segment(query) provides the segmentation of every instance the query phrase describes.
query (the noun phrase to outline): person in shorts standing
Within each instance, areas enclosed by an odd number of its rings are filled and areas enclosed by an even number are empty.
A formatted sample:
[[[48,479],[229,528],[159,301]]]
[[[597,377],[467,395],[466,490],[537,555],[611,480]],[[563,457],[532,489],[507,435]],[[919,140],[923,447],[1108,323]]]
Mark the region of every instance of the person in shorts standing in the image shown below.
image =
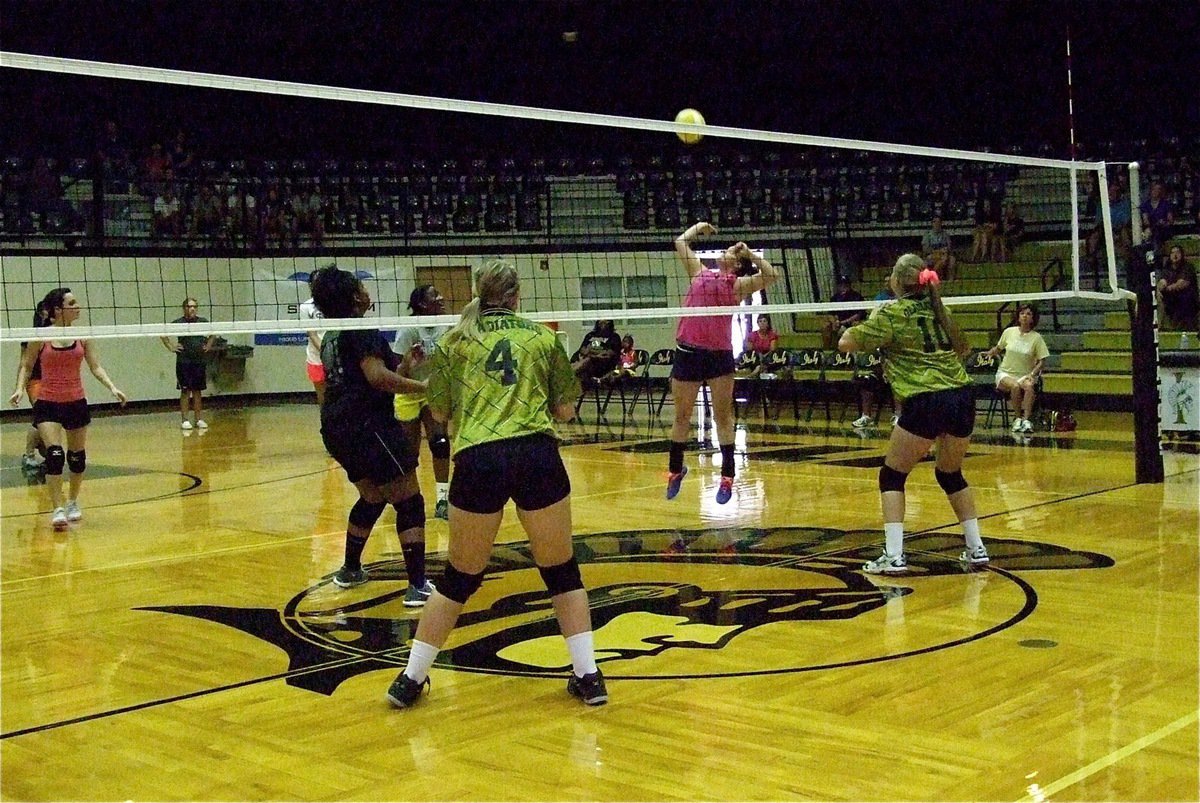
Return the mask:
[[[211,335],[179,335],[174,344],[167,335],[160,338],[165,347],[176,354],[176,369],[177,387],[180,391],[181,430],[186,431],[196,428],[205,430],[208,426],[202,416],[202,393],[206,388],[206,359],[213,346],[215,337]],[[182,304],[183,315],[171,322],[177,324],[207,323],[207,319],[198,316],[198,300],[189,296]],[[190,406],[193,421],[188,420]]]

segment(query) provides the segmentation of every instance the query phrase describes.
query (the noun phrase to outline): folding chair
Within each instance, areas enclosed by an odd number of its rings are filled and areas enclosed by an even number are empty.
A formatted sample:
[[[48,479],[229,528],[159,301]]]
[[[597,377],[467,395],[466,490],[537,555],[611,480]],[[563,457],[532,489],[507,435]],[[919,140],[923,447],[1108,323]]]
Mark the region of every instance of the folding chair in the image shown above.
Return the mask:
[[[634,410],[639,398],[644,395],[647,403],[648,413],[655,418],[660,415],[666,399],[670,392],[670,374],[674,363],[675,349],[668,348],[657,350],[650,355],[644,373],[644,380],[635,391],[635,394],[630,406]],[[656,408],[654,400],[655,388],[661,381],[661,387]]]

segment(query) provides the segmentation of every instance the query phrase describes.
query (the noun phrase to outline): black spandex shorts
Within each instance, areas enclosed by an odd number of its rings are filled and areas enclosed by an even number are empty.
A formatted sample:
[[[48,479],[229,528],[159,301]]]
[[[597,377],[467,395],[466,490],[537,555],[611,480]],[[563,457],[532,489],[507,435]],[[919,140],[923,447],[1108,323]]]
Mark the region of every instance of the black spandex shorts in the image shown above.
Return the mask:
[[[378,419],[352,427],[322,427],[322,439],[327,450],[344,469],[350,482],[355,483],[366,478],[377,486],[386,484],[414,470],[417,466],[416,456],[410,447],[400,424],[393,419]]]
[[[683,344],[678,344],[675,351],[675,359],[671,376],[675,379],[686,382],[700,382],[734,373],[735,367],[732,351],[722,351],[703,349]]]
[[[511,497],[519,509],[530,511],[540,510],[562,500],[570,494],[570,482],[559,453],[557,439],[547,434],[537,434],[472,446],[456,454],[449,492],[449,503],[459,509],[474,513],[487,514],[500,511]]]
[[[178,390],[201,391],[206,390],[206,365],[202,362],[191,362],[177,361],[176,369],[177,385]]]
[[[920,437],[931,440],[942,434],[963,438],[970,436],[974,429],[975,403],[973,390],[969,385],[964,387],[918,394],[904,400],[898,425],[903,429]]]
[[[33,420],[34,426],[44,422],[52,422],[61,424],[65,430],[71,431],[85,427],[90,424],[91,418],[88,404],[85,398],[71,402],[55,402],[38,399],[33,406]]]

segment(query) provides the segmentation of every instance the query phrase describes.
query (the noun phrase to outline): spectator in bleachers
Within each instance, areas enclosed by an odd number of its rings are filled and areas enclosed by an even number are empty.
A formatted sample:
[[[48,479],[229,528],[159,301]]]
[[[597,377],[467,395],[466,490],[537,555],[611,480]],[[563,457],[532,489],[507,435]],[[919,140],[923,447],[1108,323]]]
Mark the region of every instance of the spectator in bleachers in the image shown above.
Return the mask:
[[[230,188],[226,204],[226,214],[231,238],[234,243],[240,242],[247,244],[257,243],[259,222],[256,200],[252,190],[244,184],[239,184]]]
[[[141,187],[143,194],[150,198],[155,198],[162,193],[164,183],[173,178],[173,171],[170,157],[166,154],[161,143],[156,142],[151,145],[149,154],[142,160],[142,183]]]
[[[34,163],[29,176],[27,189],[28,199],[28,211],[41,217],[42,231],[82,230],[83,219],[64,197],[64,186],[60,175],[50,166],[50,160],[45,157],[39,157]]]
[[[1179,245],[1173,245],[1168,252],[1168,256],[1158,277],[1156,291],[1160,308],[1160,328],[1167,330],[1186,331],[1197,331],[1200,308],[1200,295],[1198,295],[1197,272],[1194,266],[1188,261]]]
[[[200,188],[192,213],[189,233],[193,236],[215,238],[220,234],[224,225],[224,213],[222,201],[215,192],[211,184],[205,183]]]
[[[1164,183],[1156,180],[1151,183],[1148,197],[1140,205],[1141,224],[1147,241],[1152,244],[1155,253],[1161,256],[1167,242],[1170,238],[1171,229],[1175,221],[1174,206],[1170,199],[1166,197]]]
[[[290,237],[291,221],[289,205],[276,186],[272,186],[267,191],[266,197],[261,207],[260,245],[265,247],[273,242],[282,248]]]
[[[972,249],[970,258],[972,262],[979,262],[989,259],[993,259],[998,255],[997,236],[1002,224],[1001,200],[990,193],[984,192],[977,198],[975,213],[975,227],[973,231]]]
[[[98,137],[95,152],[104,178],[108,180],[129,180],[133,174],[133,168],[130,155],[130,149],[116,122],[110,119],[105,121],[103,128]]]
[[[1119,258],[1127,261],[1131,250],[1131,210],[1130,199],[1123,189],[1119,181],[1111,181],[1108,187],[1109,206],[1115,246]],[[1088,262],[1093,264],[1093,269],[1100,259],[1103,249],[1104,235],[1102,206],[1097,204],[1095,215],[1096,226],[1089,235],[1086,246],[1086,255]]]
[[[292,206],[295,223],[293,230],[293,243],[298,247],[300,234],[310,234],[314,246],[319,247],[323,244],[324,228],[324,213],[322,197],[318,190],[305,183],[301,188],[298,196],[293,199]]]
[[[183,217],[181,203],[175,192],[173,182],[166,182],[162,189],[162,193],[154,199],[152,215],[151,232],[153,238],[158,239],[165,237],[178,238],[183,232]]]
[[[194,164],[194,153],[189,143],[186,132],[182,129],[178,129],[167,153],[171,161],[171,167],[174,175],[178,178],[189,178]]]
[[[768,354],[776,348],[780,335],[773,328],[770,316],[762,313],[756,320],[756,329],[747,337],[746,348],[761,356]]]
[[[999,250],[999,261],[1007,261],[1017,246],[1022,241],[1025,229],[1025,222],[1013,204],[1006,204],[1003,208],[1003,212],[1000,229],[996,239]]]
[[[922,253],[928,263],[939,275],[944,280],[952,280],[956,263],[952,248],[952,242],[950,237],[943,227],[943,222],[941,216],[936,216],[932,219],[931,228],[922,238]]]
[[[865,319],[867,313],[862,309],[838,310],[827,317],[822,326],[823,343],[826,349],[835,349],[843,332]],[[834,302],[860,302],[865,299],[858,291],[853,288],[850,276],[841,276],[837,278],[836,289],[830,300]]]
[[[1012,432],[1028,433],[1033,431],[1031,418],[1038,379],[1043,370],[1049,351],[1040,333],[1034,331],[1039,319],[1038,312],[1032,304],[1022,303],[1018,306],[1015,320],[1001,335],[997,344],[985,353],[992,358],[1003,352],[1004,356],[997,371],[995,385],[997,392],[1008,394],[1015,416],[1012,426]]]
[[[584,338],[576,359],[572,366],[577,376],[582,380],[602,378],[614,371],[618,364],[621,347],[621,340],[614,327],[613,320],[597,320],[594,327]]]

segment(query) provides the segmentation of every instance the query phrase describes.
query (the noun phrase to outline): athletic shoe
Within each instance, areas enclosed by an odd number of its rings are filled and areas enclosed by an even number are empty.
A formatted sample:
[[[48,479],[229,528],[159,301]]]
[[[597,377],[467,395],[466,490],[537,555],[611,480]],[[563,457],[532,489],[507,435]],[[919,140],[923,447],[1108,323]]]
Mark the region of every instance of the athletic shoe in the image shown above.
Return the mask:
[[[725,504],[729,502],[732,496],[733,488],[733,478],[722,476],[720,482],[716,495],[716,500],[718,504]]]
[[[873,423],[873,419],[869,415],[864,415],[852,422],[851,426],[856,429],[860,429],[868,427]]]
[[[869,574],[902,574],[907,572],[907,561],[904,555],[892,556],[885,552],[877,558],[863,565],[862,570]]]
[[[185,431],[189,431],[193,429],[192,423],[186,420],[183,420],[180,425],[181,429]]]
[[[406,591],[403,603],[404,607],[415,608],[423,607],[435,589],[433,583],[427,579],[423,587],[418,588],[410,585]]]
[[[1020,418],[1016,418],[1013,422],[1011,428],[1011,432],[1022,432],[1024,420]]]
[[[568,693],[590,706],[598,706],[607,703],[608,697],[604,679],[599,669],[597,671],[578,677],[573,674],[568,681],[567,688]]]
[[[898,426],[899,422],[899,415],[893,415],[891,419],[891,422],[893,427]]]
[[[685,465],[680,472],[669,472],[667,478],[666,499],[670,500],[676,497],[679,492],[682,480],[688,474],[688,470]]]
[[[441,499],[436,501],[434,517],[437,519],[448,520],[448,499]]]
[[[402,672],[394,681],[389,688],[386,697],[396,708],[405,708],[413,706],[418,699],[423,689],[428,689],[431,685],[428,676],[421,682],[414,681]]]
[[[1024,419],[1021,425],[1021,433],[1026,434],[1033,432],[1033,427],[1032,422],[1028,419]]]
[[[964,550],[960,555],[959,559],[961,563],[972,565],[984,565],[989,563],[990,559],[986,547],[982,545],[974,550]]]
[[[82,519],[82,512],[76,500],[69,500],[65,508],[65,514],[68,521],[75,522]]]
[[[350,569],[343,565],[333,576],[332,582],[337,586],[344,589],[354,587],[366,583],[369,578],[367,573],[363,568],[355,569]]]
[[[60,530],[65,529],[68,525],[68,520],[66,512],[63,507],[54,508],[51,521],[53,529]]]
[[[208,428],[208,424],[202,419],[196,419],[195,426],[200,429],[204,429]]]

